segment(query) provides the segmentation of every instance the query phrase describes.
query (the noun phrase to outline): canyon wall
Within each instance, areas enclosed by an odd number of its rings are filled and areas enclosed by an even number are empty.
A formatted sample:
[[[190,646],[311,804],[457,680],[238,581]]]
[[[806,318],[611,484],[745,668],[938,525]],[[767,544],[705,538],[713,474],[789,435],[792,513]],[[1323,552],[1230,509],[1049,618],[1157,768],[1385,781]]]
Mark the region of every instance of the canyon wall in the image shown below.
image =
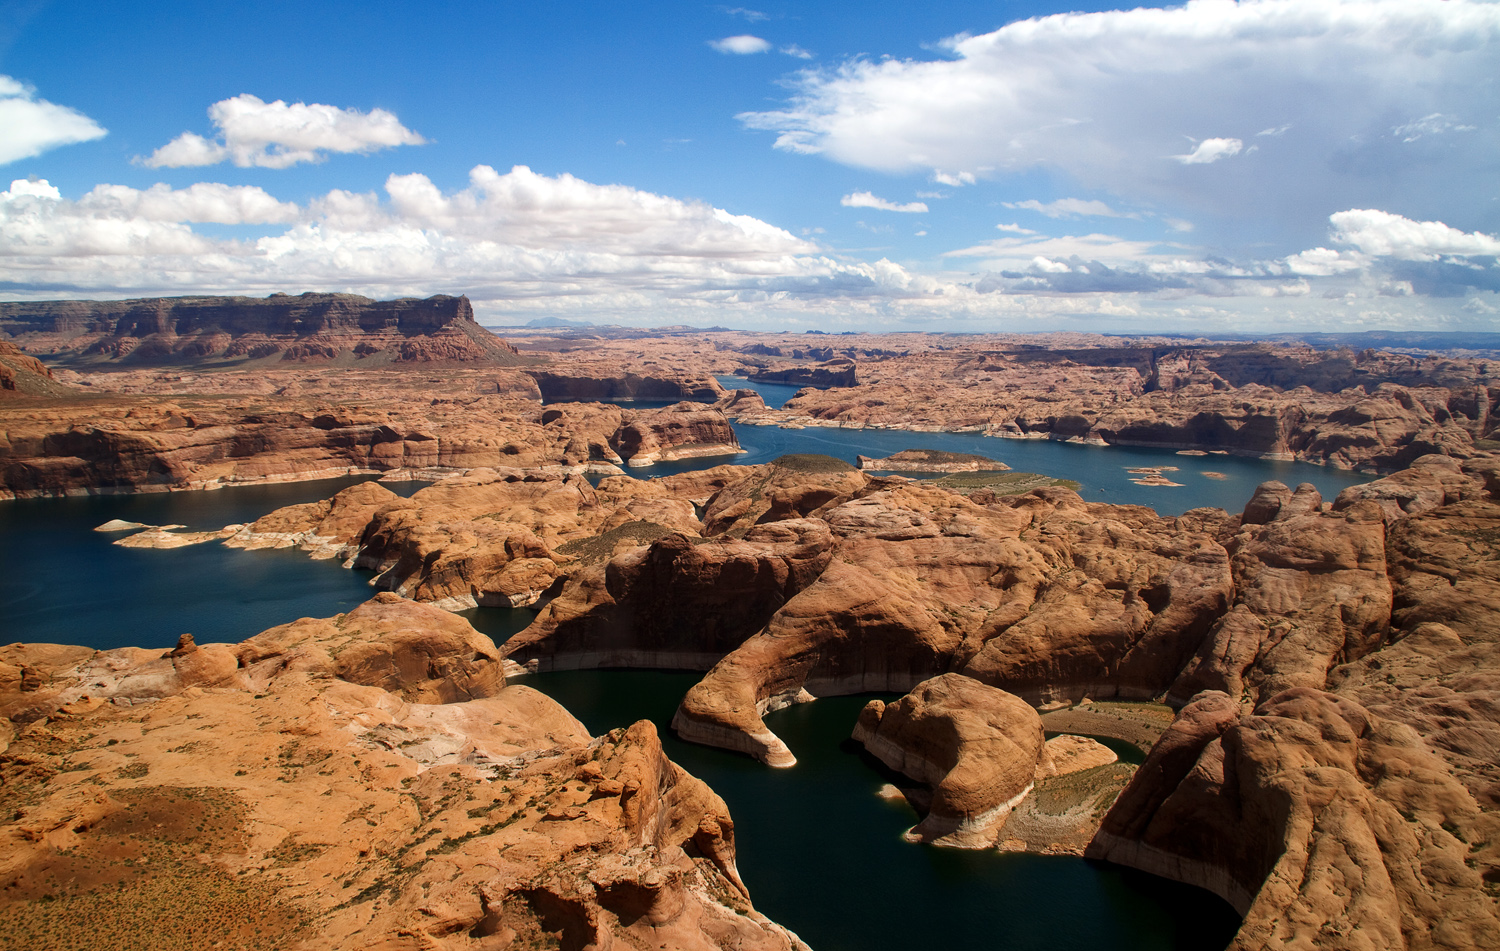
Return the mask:
[[[117,301],[0,302],[0,331],[33,354],[63,366],[230,365],[255,361],[379,365],[394,363],[475,363],[510,365],[524,362],[516,349],[476,323],[467,297],[438,297],[377,301],[355,295],[307,293],[298,296],[157,298]]]

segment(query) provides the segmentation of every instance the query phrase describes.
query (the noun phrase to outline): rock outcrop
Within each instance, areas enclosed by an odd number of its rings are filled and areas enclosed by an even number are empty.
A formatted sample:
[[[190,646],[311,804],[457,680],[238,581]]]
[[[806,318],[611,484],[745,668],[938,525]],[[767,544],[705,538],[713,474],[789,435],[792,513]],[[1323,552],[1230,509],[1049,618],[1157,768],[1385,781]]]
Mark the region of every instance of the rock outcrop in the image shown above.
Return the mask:
[[[685,400],[712,403],[725,394],[722,386],[712,377],[699,374],[676,374],[670,375],[628,372],[600,373],[601,367],[591,372],[571,372],[563,370],[529,370],[529,374],[536,382],[545,401],[552,402],[619,401],[626,400]]]
[[[427,364],[471,364],[512,365],[524,362],[515,348],[478,325],[467,297],[436,296],[431,298],[376,301],[354,295],[307,293],[299,296],[159,298],[117,301],[50,301],[0,304],[0,329],[31,352],[66,366],[135,365],[230,365],[253,362],[335,363],[352,365]]]
[[[211,398],[74,400],[62,405],[3,407],[6,440],[0,444],[0,498],[214,488],[237,483],[318,479],[365,473],[430,477],[486,467],[522,467],[554,471],[614,470],[638,454],[650,460],[740,452],[733,430],[720,411],[693,403],[662,410],[636,411],[595,404],[571,404],[543,409],[535,404],[479,395],[453,400],[372,394],[361,401],[278,400],[232,406]]]
[[[492,948],[541,946],[805,951],[805,945],[753,909],[735,866],[734,827],[722,799],[667,758],[649,721],[594,739],[560,705],[527,687],[502,684],[493,644],[453,617],[385,595],[340,618],[299,621],[235,645],[184,645],[170,654],[125,650],[98,654],[37,644],[4,648],[2,675],[20,662],[26,678],[0,676],[0,706],[15,722],[0,756],[0,917],[11,935],[29,934],[67,945],[97,939],[101,914],[113,940],[163,947],[230,945],[307,949],[359,947]]]
[[[926,817],[905,835],[910,840],[969,847],[992,845],[1011,810],[1031,792],[1039,768],[1048,762],[1041,719],[1036,710],[1022,699],[959,674],[945,674],[924,682],[899,700],[889,703],[873,699],[862,711],[852,737],[887,766],[933,788]]]
[[[779,366],[775,368],[759,367],[751,368],[747,377],[758,382],[775,383],[822,389],[856,386],[858,381],[857,365],[852,359],[838,358],[821,364],[809,366]]]
[[[1006,471],[1011,468],[1003,462],[974,454],[915,449],[902,451],[883,458],[874,458],[861,455],[856,458],[857,467],[863,470],[880,470],[902,472],[941,472],[946,473],[988,471]]]
[[[19,395],[40,396],[62,396],[68,394],[69,388],[59,383],[55,378],[51,370],[40,361],[12,343],[0,339],[0,398]]]
[[[1264,345],[1102,347],[1060,350],[1029,345],[995,348],[978,341],[861,363],[860,381],[837,388],[803,390],[778,411],[750,411],[756,422],[974,431],[1000,436],[1213,451],[1314,462],[1348,468],[1400,469],[1425,454],[1473,456],[1475,442],[1489,437],[1500,417],[1500,365],[1488,360],[1422,358],[1372,351],[1356,354]]]

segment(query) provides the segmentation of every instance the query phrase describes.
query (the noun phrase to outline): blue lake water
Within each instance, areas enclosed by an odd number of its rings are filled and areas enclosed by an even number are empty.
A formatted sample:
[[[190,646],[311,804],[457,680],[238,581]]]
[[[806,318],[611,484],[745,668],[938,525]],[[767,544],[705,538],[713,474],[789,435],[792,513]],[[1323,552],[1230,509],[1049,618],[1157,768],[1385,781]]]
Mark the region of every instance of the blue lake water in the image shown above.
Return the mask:
[[[1309,464],[1224,455],[1182,456],[1169,449],[1088,446],[1049,440],[1015,440],[970,433],[950,433],[820,427],[793,429],[735,424],[735,430],[745,453],[710,459],[696,459],[629,470],[641,478],[697,469],[713,463],[760,464],[790,453],[822,453],[853,463],[859,454],[878,459],[908,449],[930,449],[977,454],[1002,462],[1018,471],[1036,472],[1081,483],[1080,495],[1089,501],[1150,506],[1165,515],[1177,515],[1197,507],[1218,507],[1234,513],[1240,511],[1262,481],[1277,480],[1293,486],[1309,481],[1330,501],[1345,487],[1370,481],[1370,475]],[[721,376],[724,385],[758,390],[769,405],[781,406],[798,388]],[[1177,471],[1163,472],[1177,488],[1135,485],[1130,468],[1175,467]]]
[[[741,870],[760,909],[800,934],[817,951],[941,948],[1047,949],[1051,951],[1221,951],[1238,924],[1231,909],[1214,895],[1138,873],[1070,858],[966,852],[911,845],[898,837],[915,820],[909,810],[874,796],[886,775],[846,740],[864,698],[829,698],[772,714],[767,721],[798,755],[798,766],[774,771],[744,757],[679,742],[666,729],[673,709],[696,675],[645,671],[591,671],[530,677],[530,683],[560,699],[596,733],[646,717],[658,723],[670,754],[724,796],[737,822]],[[125,550],[92,528],[112,518],[208,529],[251,520],[282,505],[327,498],[351,480],[223,489],[213,492],[25,500],[0,503],[0,642],[49,641],[105,647],[170,647],[184,631],[203,642],[240,640],[278,623],[347,611],[370,596],[369,575],[290,551],[240,551],[213,544],[174,550]],[[1209,504],[1237,512],[1260,481],[1312,482],[1328,497],[1370,477],[1312,466],[1219,456],[1185,457],[1161,450],[1087,447],[1042,441],[1012,441],[974,435],[814,428],[739,427],[744,454],[631,470],[639,478],[729,462],[752,464],[787,453],[822,452],[848,460],[920,447],[979,453],[1021,469],[1078,480],[1086,499],[1151,505],[1167,515]],[[531,620],[531,612],[482,609],[466,613],[477,627],[501,641]],[[1126,468],[1177,465],[1177,489],[1133,485]]]
[[[699,678],[696,674],[652,671],[583,671],[537,675],[523,681],[563,702],[595,734],[644,718],[656,722],[668,755],[723,796],[736,823],[739,869],[759,909],[795,932],[816,951],[908,951],[919,948],[1024,951],[1221,951],[1232,938],[1240,919],[1226,903],[1210,893],[1128,869],[1066,857],[946,849],[908,843],[899,838],[918,818],[903,802],[891,803],[876,794],[891,775],[848,738],[866,697],[833,697],[771,713],[765,720],[799,758],[791,769],[771,769],[743,756],[679,741],[666,727],[682,694]]]

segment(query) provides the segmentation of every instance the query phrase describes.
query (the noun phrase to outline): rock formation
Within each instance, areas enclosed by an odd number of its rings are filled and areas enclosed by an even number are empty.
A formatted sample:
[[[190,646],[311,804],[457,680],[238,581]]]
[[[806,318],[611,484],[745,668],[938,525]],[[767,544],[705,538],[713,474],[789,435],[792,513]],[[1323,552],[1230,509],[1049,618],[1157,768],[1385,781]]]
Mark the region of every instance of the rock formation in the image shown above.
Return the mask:
[[[713,402],[723,395],[723,387],[710,376],[682,374],[640,374],[632,372],[611,372],[601,367],[589,372],[554,370],[530,370],[528,374],[535,379],[543,398],[549,402],[609,401],[630,400],[690,400],[700,402]]]
[[[560,705],[527,687],[504,684],[493,644],[449,614],[384,595],[344,616],[285,625],[238,645],[185,645],[167,655],[130,649],[95,653],[44,645],[13,645],[0,651],[0,704],[9,748],[0,748],[0,919],[8,933],[41,944],[97,940],[102,919],[112,939],[170,949],[250,942],[268,948],[424,947],[429,948],[581,947],[805,950],[805,945],[753,909],[735,867],[734,826],[721,799],[666,758],[649,721],[594,739]]]
[[[640,413],[605,405],[538,405],[475,393],[498,379],[434,375],[392,399],[283,394],[230,414],[210,395],[7,404],[5,484],[43,491],[202,485],[360,467],[407,474],[426,466],[466,471],[404,500],[371,488],[268,516],[234,536],[246,544],[284,544],[372,565],[393,590],[452,607],[550,597],[529,628],[497,650],[436,624],[443,638],[384,634],[381,648],[344,636],[349,621],[303,622],[263,636],[261,647],[184,644],[171,653],[78,655],[62,648],[0,650],[8,768],[55,811],[11,837],[27,870],[44,842],[70,842],[109,822],[79,828],[77,763],[102,763],[123,781],[144,778],[100,741],[138,735],[155,704],[181,704],[165,755],[189,747],[188,712],[249,724],[251,714],[199,707],[230,695],[281,724],[293,707],[316,710],[309,737],[347,737],[384,724],[386,744],[320,766],[346,817],[371,800],[337,790],[356,774],[412,778],[424,811],[340,829],[351,842],[428,842],[379,853],[383,871],[329,867],[325,905],[308,877],[298,880],[341,939],[400,916],[434,941],[563,930],[571,943],[639,942],[641,922],[690,920],[751,947],[773,932],[752,916],[719,917],[737,888],[719,837],[670,811],[683,782],[662,765],[640,774],[670,818],[629,824],[628,847],[607,827],[575,840],[573,821],[615,797],[585,762],[664,763],[644,730],[588,742],[538,708],[551,739],[514,726],[512,746],[458,743],[457,733],[517,722],[503,707],[526,696],[493,674],[505,661],[552,669],[623,664],[706,670],[673,718],[679,735],[790,766],[792,755],[763,719],[775,707],[831,694],[918,691],[869,715],[872,738],[892,716],[889,753],[934,787],[924,824],[989,837],[971,821],[1016,798],[1024,757],[981,755],[1011,735],[969,694],[1001,691],[1029,705],[1118,700],[1167,702],[1180,710],[1091,839],[1090,854],[1212,888],[1247,915],[1236,947],[1495,948],[1500,930],[1500,646],[1500,462],[1485,449],[1495,421],[1490,362],[1257,347],[1077,345],[1065,353],[911,337],[912,346],[860,357],[858,386],[802,393],[782,412],[739,392],[721,397],[723,408],[786,425],[897,425],[1216,449],[1403,470],[1325,501],[1311,486],[1263,485],[1239,515],[1204,509],[1167,519],[1144,507],[1097,505],[1055,486],[1013,496],[872,477],[835,460],[807,456],[639,483],[616,475],[591,488],[579,471],[699,446],[716,410],[695,405]],[[521,889],[489,895],[467,876],[468,836],[504,835]],[[684,332],[650,355],[662,380],[685,372],[690,355],[720,373],[751,355]],[[597,336],[579,363],[647,376],[639,342]],[[256,869],[329,841],[300,832],[280,846],[237,846]],[[452,791],[504,760],[506,800],[469,800]],[[119,735],[91,725],[56,742],[71,717],[134,716]],[[214,386],[207,374],[177,382],[133,371],[132,387]],[[1022,833],[1024,798],[1000,840],[1059,841]],[[223,770],[266,776],[269,751]],[[1040,788],[1048,768],[1058,750],[1036,751],[1030,777]],[[658,937],[691,948],[699,941],[685,924]],[[561,857],[543,842],[585,843]],[[1084,813],[1109,800],[1090,787]]]
[[[887,457],[875,458],[859,455],[856,460],[858,468],[866,470],[878,470],[902,472],[945,472],[1007,471],[1011,468],[1005,463],[975,454],[946,452],[935,450],[916,449],[902,451]]]
[[[354,295],[307,293],[299,296],[162,298],[116,301],[50,301],[0,304],[0,329],[32,353],[69,366],[126,365],[229,365],[251,362],[341,363],[366,365],[476,363],[511,365],[524,362],[513,347],[477,324],[467,297],[437,296],[421,300],[376,301]]]
[[[0,398],[17,395],[46,396],[61,396],[67,394],[67,388],[56,381],[52,371],[41,362],[13,344],[0,339]]]
[[[779,411],[744,410],[757,422],[975,431],[1001,436],[1220,451],[1357,468],[1400,469],[1426,453],[1467,457],[1494,429],[1500,398],[1500,364],[1487,360],[1422,358],[1372,351],[1357,354],[1265,345],[1154,346],[1051,349],[1029,344],[998,347],[983,339],[861,362],[858,384],[801,391]]]
[[[816,388],[849,387],[857,385],[857,364],[848,358],[840,358],[812,366],[785,366],[774,368],[752,368],[748,374],[749,378],[759,382],[776,383]]]
[[[1046,761],[1043,728],[1037,710],[1019,698],[959,674],[944,674],[924,682],[892,704],[873,699],[861,713],[852,737],[889,767],[932,787],[932,798],[925,818],[907,834],[907,839],[973,847],[990,845],[1012,809],[1032,790],[1039,767]]]
[[[383,400],[373,395],[363,400],[333,401],[269,399],[231,407],[215,398],[83,400],[39,407],[28,404],[2,408],[8,438],[0,446],[0,497],[201,489],[243,482],[304,480],[358,474],[447,474],[486,466],[548,468],[556,472],[601,468],[609,472],[638,454],[650,461],[740,451],[732,428],[718,410],[691,403],[662,410],[635,411],[594,404],[568,404],[543,410],[535,404],[479,395],[457,400],[394,397]]]

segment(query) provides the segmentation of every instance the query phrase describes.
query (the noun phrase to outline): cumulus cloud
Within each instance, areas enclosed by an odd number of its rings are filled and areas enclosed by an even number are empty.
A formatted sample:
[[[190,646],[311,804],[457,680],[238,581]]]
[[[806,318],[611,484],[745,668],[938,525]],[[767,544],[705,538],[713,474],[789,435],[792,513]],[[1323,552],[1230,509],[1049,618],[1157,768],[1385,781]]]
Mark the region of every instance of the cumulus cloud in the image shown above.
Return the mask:
[[[1466,232],[1439,221],[1418,221],[1379,209],[1352,209],[1330,215],[1330,242],[1347,246],[1343,248],[1317,247],[1288,256],[1283,263],[1290,274],[1315,278],[1346,276],[1357,279],[1381,296],[1416,296],[1434,298],[1460,298],[1474,291],[1500,291],[1500,237],[1482,232]]]
[[[1006,208],[1032,210],[1051,218],[1104,217],[1131,217],[1114,209],[1105,202],[1091,199],[1063,198],[1045,203],[1032,199],[1016,202],[1006,202],[1002,203]]]
[[[1225,158],[1239,154],[1245,148],[1242,140],[1235,138],[1209,138],[1198,143],[1192,151],[1186,154],[1173,156],[1173,158],[1185,165],[1211,164]]]
[[[174,189],[164,184],[157,184],[146,190],[107,184],[97,186],[79,200],[76,207],[90,216],[118,218],[137,218],[149,221],[230,224],[228,225],[290,223],[299,218],[300,210],[295,203],[279,201],[259,187],[226,185],[217,183],[197,183],[183,189]]]
[[[811,59],[815,56],[813,53],[796,44],[789,44],[780,48],[780,52],[786,55],[805,60]]]
[[[1334,239],[1341,243],[1353,245],[1365,254],[1411,261],[1434,261],[1444,256],[1500,256],[1500,237],[1478,232],[1466,233],[1439,221],[1414,221],[1399,215],[1372,209],[1343,211],[1330,216]]]
[[[709,42],[710,46],[718,52],[725,54],[747,55],[767,52],[772,48],[770,43],[764,39],[751,35],[737,35]]]
[[[925,213],[930,210],[924,202],[917,201],[906,203],[897,203],[878,197],[867,191],[862,191],[843,196],[840,200],[840,204],[845,207],[868,208],[901,213]]]
[[[76,110],[38,98],[31,87],[9,76],[0,75],[0,146],[0,165],[36,156],[60,146],[85,142],[103,137],[108,132],[92,119]]]
[[[379,108],[366,112],[321,104],[266,102],[248,93],[214,103],[207,111],[222,141],[208,139],[191,132],[185,132],[140,162],[149,167],[184,167],[213,165],[228,159],[240,167],[285,168],[303,162],[322,162],[329,153],[367,153],[396,146],[425,144],[425,138],[402,125],[393,113]]]
[[[1400,195],[1426,217],[1469,221],[1489,213],[1469,196],[1493,192],[1493,155],[1500,153],[1500,123],[1486,123],[1462,136],[1448,135],[1446,149],[1417,164],[1403,140],[1426,126],[1392,136],[1392,116],[1500,115],[1500,5],[1477,0],[1282,0],[1191,0],[1182,6],[1057,15],[1015,22],[987,34],[955,37],[941,43],[945,56],[928,59],[863,58],[800,73],[792,81],[793,96],[780,108],[740,114],[745,126],[776,133],[775,147],[893,173],[922,172],[948,185],[1042,169],[1063,174],[1078,186],[1183,217],[1190,208],[1201,230],[1243,229],[1247,221],[1280,231],[1287,243],[1300,243],[1320,230],[1327,214]],[[1252,138],[1261,144],[1255,162],[1227,161]],[[1206,132],[1214,134],[1184,155],[1180,142]]]
[[[48,182],[20,180],[0,195],[0,279],[13,287],[100,294],[346,289],[375,295],[426,294],[437,288],[459,288],[478,301],[590,311],[700,304],[773,304],[777,301],[871,300],[940,295],[946,285],[887,261],[868,263],[833,260],[814,244],[758,219],[621,185],[596,185],[569,175],[545,176],[519,165],[504,174],[483,164],[472,169],[467,187],[445,192],[422,174],[391,175],[382,194],[334,190],[304,205],[280,201],[259,188],[203,183],[182,189],[101,185],[76,200],[65,199]],[[197,222],[270,226],[258,238],[222,239],[194,230]]]
[[[0,201],[7,201],[14,198],[29,197],[55,199],[61,199],[60,191],[45,180],[35,179],[20,179],[12,181],[10,188],[4,192],[0,192]]]

